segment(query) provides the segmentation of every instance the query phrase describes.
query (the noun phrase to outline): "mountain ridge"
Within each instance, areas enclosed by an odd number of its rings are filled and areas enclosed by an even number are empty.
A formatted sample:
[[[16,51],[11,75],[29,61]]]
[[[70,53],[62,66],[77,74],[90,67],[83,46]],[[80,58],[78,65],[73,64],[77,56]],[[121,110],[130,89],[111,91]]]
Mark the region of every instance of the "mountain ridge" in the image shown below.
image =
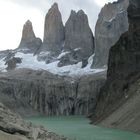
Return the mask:
[[[63,24],[61,14],[57,3],[54,3],[46,15],[45,19],[44,30],[44,38],[42,42],[40,38],[37,38],[34,32],[31,21],[27,20],[23,27],[21,41],[18,47],[14,50],[0,52],[0,70],[4,71],[17,69],[20,68],[28,68],[38,70],[47,70],[55,74],[64,75],[68,74],[72,76],[77,75],[82,76],[85,72],[85,75],[105,71],[105,69],[91,69],[91,65],[93,60],[94,54],[94,39],[93,34],[89,26],[88,20],[87,16],[82,9],[77,12],[72,12],[65,26]]]

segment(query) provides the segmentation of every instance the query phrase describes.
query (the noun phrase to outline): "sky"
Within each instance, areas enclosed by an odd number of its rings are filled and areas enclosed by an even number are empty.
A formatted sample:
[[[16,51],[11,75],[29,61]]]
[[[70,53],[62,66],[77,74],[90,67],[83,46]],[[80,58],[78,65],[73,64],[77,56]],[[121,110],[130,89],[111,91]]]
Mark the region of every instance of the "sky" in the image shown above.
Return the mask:
[[[88,16],[90,26],[94,33],[94,29],[101,7],[105,5],[104,4],[109,2],[113,2],[115,0],[0,0],[0,50],[13,49],[17,48],[19,44],[21,39],[22,29],[24,24],[28,19],[32,22],[35,33],[37,37],[43,38],[44,22],[45,16],[48,10],[54,2],[58,2],[59,8],[62,14],[62,18],[64,23],[64,25],[67,20],[69,16],[72,9],[77,11],[78,10],[83,9]]]

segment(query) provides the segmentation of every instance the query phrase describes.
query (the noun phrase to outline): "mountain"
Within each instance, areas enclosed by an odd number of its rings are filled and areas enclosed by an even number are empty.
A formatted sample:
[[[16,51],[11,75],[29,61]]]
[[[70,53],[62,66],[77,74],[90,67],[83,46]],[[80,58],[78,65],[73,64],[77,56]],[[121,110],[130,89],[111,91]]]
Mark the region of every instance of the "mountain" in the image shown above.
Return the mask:
[[[112,46],[116,43],[122,34],[123,33],[127,31],[129,26],[127,14],[127,8],[129,3],[128,0],[118,0],[117,2],[109,3],[104,6],[101,11],[98,18],[95,29],[95,54],[93,63],[92,67],[95,68],[100,68],[106,66],[107,66],[108,60],[109,51],[111,47]]]
[[[62,49],[63,49],[64,39],[64,28],[62,20],[61,14],[58,8],[58,4],[56,3],[54,3],[46,15],[45,19],[44,32],[44,36],[43,43],[39,51],[39,54],[44,53],[47,51],[49,53],[47,54],[53,57],[56,56],[61,53]]]
[[[129,2],[129,6],[127,10],[128,14],[129,28],[129,30],[122,35],[121,36],[117,43],[110,49],[109,56],[108,69],[107,76],[107,80],[100,92],[99,100],[98,101],[96,111],[96,119],[94,115],[94,121],[95,121],[105,126],[113,127],[122,129],[129,130],[139,133],[140,133],[139,122],[140,124],[140,118],[139,120],[140,114],[139,110],[140,106],[140,86],[139,88],[140,80],[140,70],[139,72],[140,66],[140,1],[138,0],[130,0]]]
[[[42,43],[41,39],[40,38],[36,38],[35,34],[34,33],[31,21],[28,20],[24,25],[23,28],[21,41],[17,50],[21,51],[19,50],[21,50],[25,52],[32,53],[33,53],[41,47]]]
[[[93,34],[89,26],[88,18],[84,11],[80,10],[78,12],[72,11],[68,20],[65,26],[63,24],[61,14],[58,7],[58,3],[54,3],[46,15],[45,19],[44,30],[44,37],[43,42],[38,38],[35,35],[31,21],[28,20],[23,27],[21,41],[17,49],[13,50],[9,50],[0,52],[0,71],[4,71],[17,69],[22,68],[28,68],[34,70],[45,70],[58,75],[67,75],[72,77],[93,74],[107,70],[103,68],[95,69],[90,69],[93,62],[94,52],[94,39]]]
[[[43,42],[35,36],[32,25],[31,21],[28,20],[23,27],[21,42],[17,49],[13,50],[9,50],[0,52],[0,101],[5,105],[16,112],[17,112],[23,116],[27,114],[30,115],[42,114],[49,115],[86,115],[90,114],[95,107],[98,92],[100,88],[104,83],[106,78],[106,69],[91,69],[92,64],[94,55],[94,38],[88,22],[88,18],[84,11],[80,10],[76,12],[72,10],[69,18],[64,28],[61,15],[57,3],[54,3],[46,15],[45,20],[44,33],[44,37]]]

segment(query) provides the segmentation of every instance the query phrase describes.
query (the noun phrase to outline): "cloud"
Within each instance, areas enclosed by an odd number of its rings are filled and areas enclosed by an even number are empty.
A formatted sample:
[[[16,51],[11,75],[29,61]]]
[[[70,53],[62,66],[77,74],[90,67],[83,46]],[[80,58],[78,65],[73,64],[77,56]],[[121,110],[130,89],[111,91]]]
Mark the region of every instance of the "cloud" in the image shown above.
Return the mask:
[[[57,2],[59,5],[60,11],[61,11],[64,23],[65,23],[69,16],[71,10],[76,10],[83,9],[87,14],[89,18],[89,22],[92,29],[94,32],[94,28],[98,17],[99,12],[101,7],[99,6],[103,6],[105,3],[109,2],[113,2],[113,0],[6,0],[12,2],[13,2],[20,5],[21,7],[21,5],[25,7],[34,7],[40,10],[44,16],[46,14],[48,10],[54,2]]]
[[[8,0],[6,1],[12,2],[18,4],[23,7],[27,8],[29,7],[33,7],[39,9],[42,13],[44,15],[46,14],[48,10],[54,2],[57,2],[59,4],[59,8],[62,14],[63,19],[64,23],[65,23],[68,18],[70,14],[70,12],[72,9],[78,11],[76,10],[82,9],[86,12],[89,18],[90,25],[93,30],[97,19],[97,16],[100,10],[100,8],[94,0]]]

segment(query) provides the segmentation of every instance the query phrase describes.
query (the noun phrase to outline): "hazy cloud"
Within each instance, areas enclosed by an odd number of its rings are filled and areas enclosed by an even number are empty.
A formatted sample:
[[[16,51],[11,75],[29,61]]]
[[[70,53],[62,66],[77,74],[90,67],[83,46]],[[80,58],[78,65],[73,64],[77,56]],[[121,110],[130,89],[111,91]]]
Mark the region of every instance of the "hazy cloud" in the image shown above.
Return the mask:
[[[28,7],[35,7],[39,9],[39,10],[43,12],[44,16],[46,14],[48,10],[54,2],[57,2],[59,5],[60,10],[62,14],[63,20],[65,23],[68,18],[70,14],[70,12],[72,9],[75,10],[83,9],[87,14],[89,18],[89,22],[92,29],[94,29],[95,24],[100,10],[101,8],[97,3],[101,4],[107,2],[111,2],[114,0],[7,0],[13,2],[14,2],[20,5]]]
[[[60,10],[62,14],[63,20],[65,23],[68,18],[70,14],[70,12],[72,9],[78,11],[76,10],[82,9],[86,12],[89,18],[90,25],[92,29],[93,29],[97,19],[97,16],[100,10],[100,7],[96,4],[94,0],[6,0],[12,2],[13,2],[20,5],[21,6],[25,6],[26,8],[29,7],[34,7],[40,10],[44,15],[46,14],[48,10],[54,2],[57,2],[59,5]]]

